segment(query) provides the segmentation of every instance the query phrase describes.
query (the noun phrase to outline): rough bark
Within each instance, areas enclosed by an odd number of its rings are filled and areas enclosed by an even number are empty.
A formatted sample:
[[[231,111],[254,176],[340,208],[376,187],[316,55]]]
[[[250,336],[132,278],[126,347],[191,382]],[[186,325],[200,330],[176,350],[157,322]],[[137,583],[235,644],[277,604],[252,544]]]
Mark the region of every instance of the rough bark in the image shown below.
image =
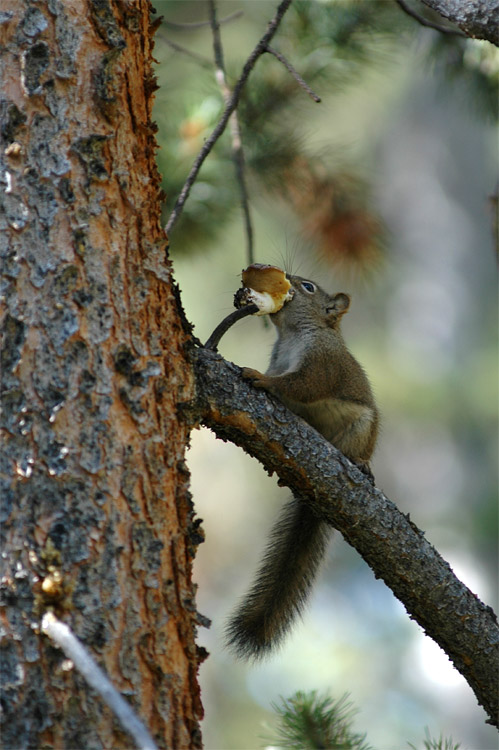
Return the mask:
[[[395,505],[337,450],[301,419],[294,415],[276,400],[254,388],[241,378],[239,368],[206,349],[198,348],[192,351],[197,383],[197,397],[195,402],[184,407],[192,420],[199,420],[212,429],[219,438],[234,442],[260,461],[268,472],[277,474],[282,484],[297,490],[325,520],[340,531],[348,543],[358,550],[378,578],[382,578],[404,605],[408,612],[443,649],[471,686],[488,715],[490,724],[498,725],[497,675],[499,671],[499,630],[495,614],[457,579],[448,565],[409,518],[398,511]]]
[[[201,715],[194,636],[197,619],[190,565],[199,533],[193,520],[184,457],[188,429],[177,417],[176,404],[192,394],[192,374],[184,354],[186,332],[165,254],[166,238],[160,226],[160,187],[155,162],[154,127],[150,120],[152,94],[150,5],[148,0],[39,0],[4,0],[0,12],[1,131],[0,250],[2,269],[2,392],[1,511],[2,529],[0,647],[4,748],[130,748],[131,742],[98,697],[37,628],[44,612],[50,607],[86,645],[138,712],[161,748],[200,748],[198,720]]]
[[[499,0],[422,0],[423,3],[438,13],[444,18],[454,23],[468,36],[489,41],[499,47]]]

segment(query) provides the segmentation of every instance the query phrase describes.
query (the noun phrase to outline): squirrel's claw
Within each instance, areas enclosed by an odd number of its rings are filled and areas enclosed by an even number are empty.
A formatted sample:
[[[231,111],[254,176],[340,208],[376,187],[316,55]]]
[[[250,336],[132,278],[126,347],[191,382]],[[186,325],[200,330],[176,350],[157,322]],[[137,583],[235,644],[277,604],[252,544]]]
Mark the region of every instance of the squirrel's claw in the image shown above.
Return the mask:
[[[264,380],[265,376],[260,372],[252,368],[244,367],[242,370],[242,377],[248,380],[250,380],[255,387],[265,387]]]

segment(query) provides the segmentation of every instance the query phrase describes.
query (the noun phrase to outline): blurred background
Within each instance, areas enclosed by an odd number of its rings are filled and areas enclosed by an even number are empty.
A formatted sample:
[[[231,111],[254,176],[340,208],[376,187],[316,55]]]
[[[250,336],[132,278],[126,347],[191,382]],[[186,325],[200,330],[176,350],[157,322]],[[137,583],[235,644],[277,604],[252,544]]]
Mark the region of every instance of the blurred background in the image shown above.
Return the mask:
[[[275,264],[319,282],[325,289],[352,293],[352,307],[342,326],[348,345],[370,375],[382,415],[381,437],[372,467],[379,487],[419,526],[460,577],[486,604],[497,605],[497,250],[494,244],[494,216],[497,205],[497,110],[498,52],[492,45],[425,29],[394,2],[308,2],[293,3],[272,43],[323,100],[315,104],[275,57],[263,55],[251,74],[239,111],[244,146],[256,261]],[[224,648],[223,629],[229,612],[248,587],[272,522],[287,494],[252,458],[203,429],[193,435],[188,457],[194,501],[207,535],[195,563],[199,610],[214,622],[210,630],[200,628],[199,641],[211,654],[199,671],[206,715],[202,729],[207,750],[242,750],[270,746],[275,717],[270,704],[299,690],[319,690],[339,699],[346,691],[359,710],[354,725],[377,750],[400,750],[410,742],[421,748],[426,726],[434,736],[449,735],[470,750],[495,750],[498,739],[466,682],[353,549],[337,533],[308,611],[278,654],[256,666],[237,662]],[[186,313],[202,342],[232,309],[232,298],[248,260],[238,188],[231,158],[231,136],[227,130],[204,164],[179,223],[171,233],[171,256]],[[211,28],[183,26],[208,19],[207,2],[154,2],[162,21],[155,48],[159,85],[154,115],[159,127],[159,166],[165,180],[165,222],[195,157],[223,111],[223,98],[214,76]],[[221,28],[228,82],[233,86],[246,59],[273,16],[277,3],[266,0],[218,1],[218,19],[243,11]],[[221,355],[239,364],[265,370],[275,333],[254,317],[237,323],[221,341]],[[429,11],[414,1],[411,5],[430,19]]]

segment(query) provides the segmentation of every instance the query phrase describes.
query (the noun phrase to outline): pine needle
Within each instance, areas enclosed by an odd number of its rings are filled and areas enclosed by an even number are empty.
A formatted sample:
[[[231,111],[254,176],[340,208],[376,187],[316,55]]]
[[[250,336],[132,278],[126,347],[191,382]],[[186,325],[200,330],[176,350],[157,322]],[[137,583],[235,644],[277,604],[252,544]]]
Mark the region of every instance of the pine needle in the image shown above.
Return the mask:
[[[373,750],[365,741],[365,736],[354,732],[351,727],[353,717],[356,712],[346,694],[337,701],[326,695],[321,697],[315,690],[309,693],[299,691],[289,699],[281,698],[282,704],[272,704],[280,719],[272,745],[282,750],[298,748],[302,750]]]

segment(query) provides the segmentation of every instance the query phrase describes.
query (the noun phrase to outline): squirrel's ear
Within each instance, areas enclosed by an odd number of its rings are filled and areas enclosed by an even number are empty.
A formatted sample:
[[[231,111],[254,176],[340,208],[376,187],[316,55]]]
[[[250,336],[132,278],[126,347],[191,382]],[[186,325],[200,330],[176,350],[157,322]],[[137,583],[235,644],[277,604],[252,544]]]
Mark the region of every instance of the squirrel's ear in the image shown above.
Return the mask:
[[[348,311],[350,304],[350,296],[345,293],[337,293],[329,299],[327,307],[327,314],[332,318],[336,319],[340,317]]]

